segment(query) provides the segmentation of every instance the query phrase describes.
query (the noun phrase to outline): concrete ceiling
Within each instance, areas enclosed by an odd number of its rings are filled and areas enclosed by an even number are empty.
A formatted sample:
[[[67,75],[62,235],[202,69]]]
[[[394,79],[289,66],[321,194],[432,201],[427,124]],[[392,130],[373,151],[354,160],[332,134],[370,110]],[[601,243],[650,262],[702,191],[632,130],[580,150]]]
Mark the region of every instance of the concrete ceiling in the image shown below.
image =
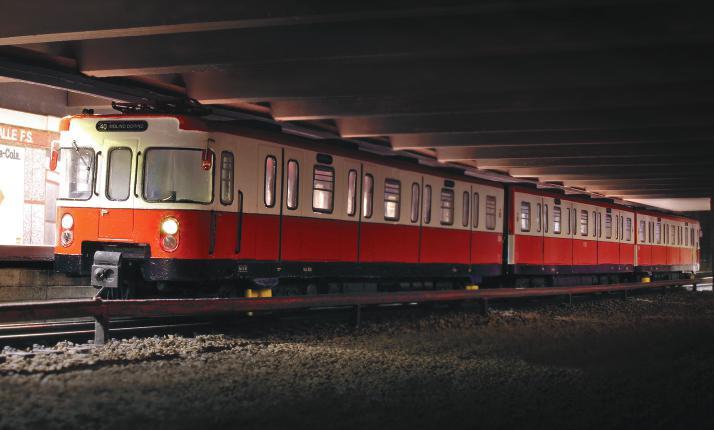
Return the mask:
[[[56,0],[37,0],[4,4],[0,40],[0,103],[5,107],[30,107],[62,114],[76,111],[82,106],[106,109],[108,99],[127,99],[134,87],[160,95],[185,96],[229,110],[339,134],[343,138],[362,139],[472,167],[562,184],[625,199],[693,198],[711,196],[714,143],[714,27],[705,2],[617,0],[444,1],[424,0],[368,2],[277,1],[156,0],[139,3],[126,0],[77,0],[57,6]],[[26,82],[43,85],[46,96],[25,93]]]

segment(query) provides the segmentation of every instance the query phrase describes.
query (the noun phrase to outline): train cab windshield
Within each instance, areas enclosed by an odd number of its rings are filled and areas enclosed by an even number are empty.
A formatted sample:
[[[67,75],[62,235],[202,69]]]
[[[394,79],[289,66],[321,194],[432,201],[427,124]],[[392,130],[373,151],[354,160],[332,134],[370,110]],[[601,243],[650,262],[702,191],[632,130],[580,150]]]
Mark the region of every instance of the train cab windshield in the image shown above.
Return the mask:
[[[212,168],[206,171],[202,166],[202,149],[166,148],[151,148],[146,151],[144,165],[143,193],[145,201],[154,202],[173,202],[209,204],[213,198],[213,175]]]
[[[74,147],[72,148],[63,148],[59,151],[58,166],[58,171],[61,177],[59,195],[59,199],[76,200],[86,200],[90,199],[92,192],[93,173],[95,154],[93,149],[87,148]]]

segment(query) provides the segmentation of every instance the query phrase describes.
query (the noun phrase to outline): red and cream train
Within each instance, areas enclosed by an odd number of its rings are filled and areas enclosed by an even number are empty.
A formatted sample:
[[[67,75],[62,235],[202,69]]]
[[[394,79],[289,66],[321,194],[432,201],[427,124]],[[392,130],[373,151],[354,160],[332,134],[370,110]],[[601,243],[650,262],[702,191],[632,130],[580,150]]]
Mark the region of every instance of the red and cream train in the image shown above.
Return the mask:
[[[435,288],[439,281],[450,280],[452,285],[516,283],[530,285],[593,282],[633,279],[640,276],[671,277],[698,270],[700,228],[697,221],[673,215],[476,179],[450,170],[427,167],[408,160],[382,157],[349,147],[221,123],[208,123],[191,116],[154,114],[80,115],[62,119],[60,144],[51,161],[62,175],[58,205],[58,242],[55,249],[56,269],[67,273],[90,274],[98,250],[121,258],[121,271],[149,286],[218,284],[249,288],[253,285],[270,287],[279,295],[282,286],[334,285],[334,281],[391,280],[389,288]]]

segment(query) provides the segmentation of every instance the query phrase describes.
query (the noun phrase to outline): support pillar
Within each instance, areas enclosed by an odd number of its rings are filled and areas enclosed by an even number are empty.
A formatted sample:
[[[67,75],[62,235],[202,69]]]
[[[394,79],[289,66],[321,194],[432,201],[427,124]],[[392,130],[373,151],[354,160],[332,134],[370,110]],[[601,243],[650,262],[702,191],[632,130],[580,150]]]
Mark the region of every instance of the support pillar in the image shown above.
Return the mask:
[[[109,335],[109,319],[104,315],[95,315],[95,325],[94,346],[100,346],[104,345]]]
[[[355,308],[355,328],[359,328],[361,322],[362,306],[360,305],[356,305]]]

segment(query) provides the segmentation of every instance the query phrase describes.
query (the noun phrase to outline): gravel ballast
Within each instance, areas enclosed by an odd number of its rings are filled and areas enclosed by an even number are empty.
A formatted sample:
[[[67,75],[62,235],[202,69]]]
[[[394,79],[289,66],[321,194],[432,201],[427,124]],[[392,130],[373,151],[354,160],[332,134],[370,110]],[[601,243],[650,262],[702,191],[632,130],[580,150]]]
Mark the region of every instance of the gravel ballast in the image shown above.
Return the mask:
[[[4,349],[0,355],[0,428],[145,428],[174,429],[216,427],[237,428],[600,428],[711,428],[714,423],[714,293],[677,291],[666,294],[644,294],[623,298],[597,299],[567,305],[552,300],[528,304],[500,304],[485,318],[473,309],[395,309],[364,312],[362,327],[355,329],[346,317],[256,318],[221,329],[222,334],[179,335],[115,340],[102,347],[63,343],[26,350]]]

